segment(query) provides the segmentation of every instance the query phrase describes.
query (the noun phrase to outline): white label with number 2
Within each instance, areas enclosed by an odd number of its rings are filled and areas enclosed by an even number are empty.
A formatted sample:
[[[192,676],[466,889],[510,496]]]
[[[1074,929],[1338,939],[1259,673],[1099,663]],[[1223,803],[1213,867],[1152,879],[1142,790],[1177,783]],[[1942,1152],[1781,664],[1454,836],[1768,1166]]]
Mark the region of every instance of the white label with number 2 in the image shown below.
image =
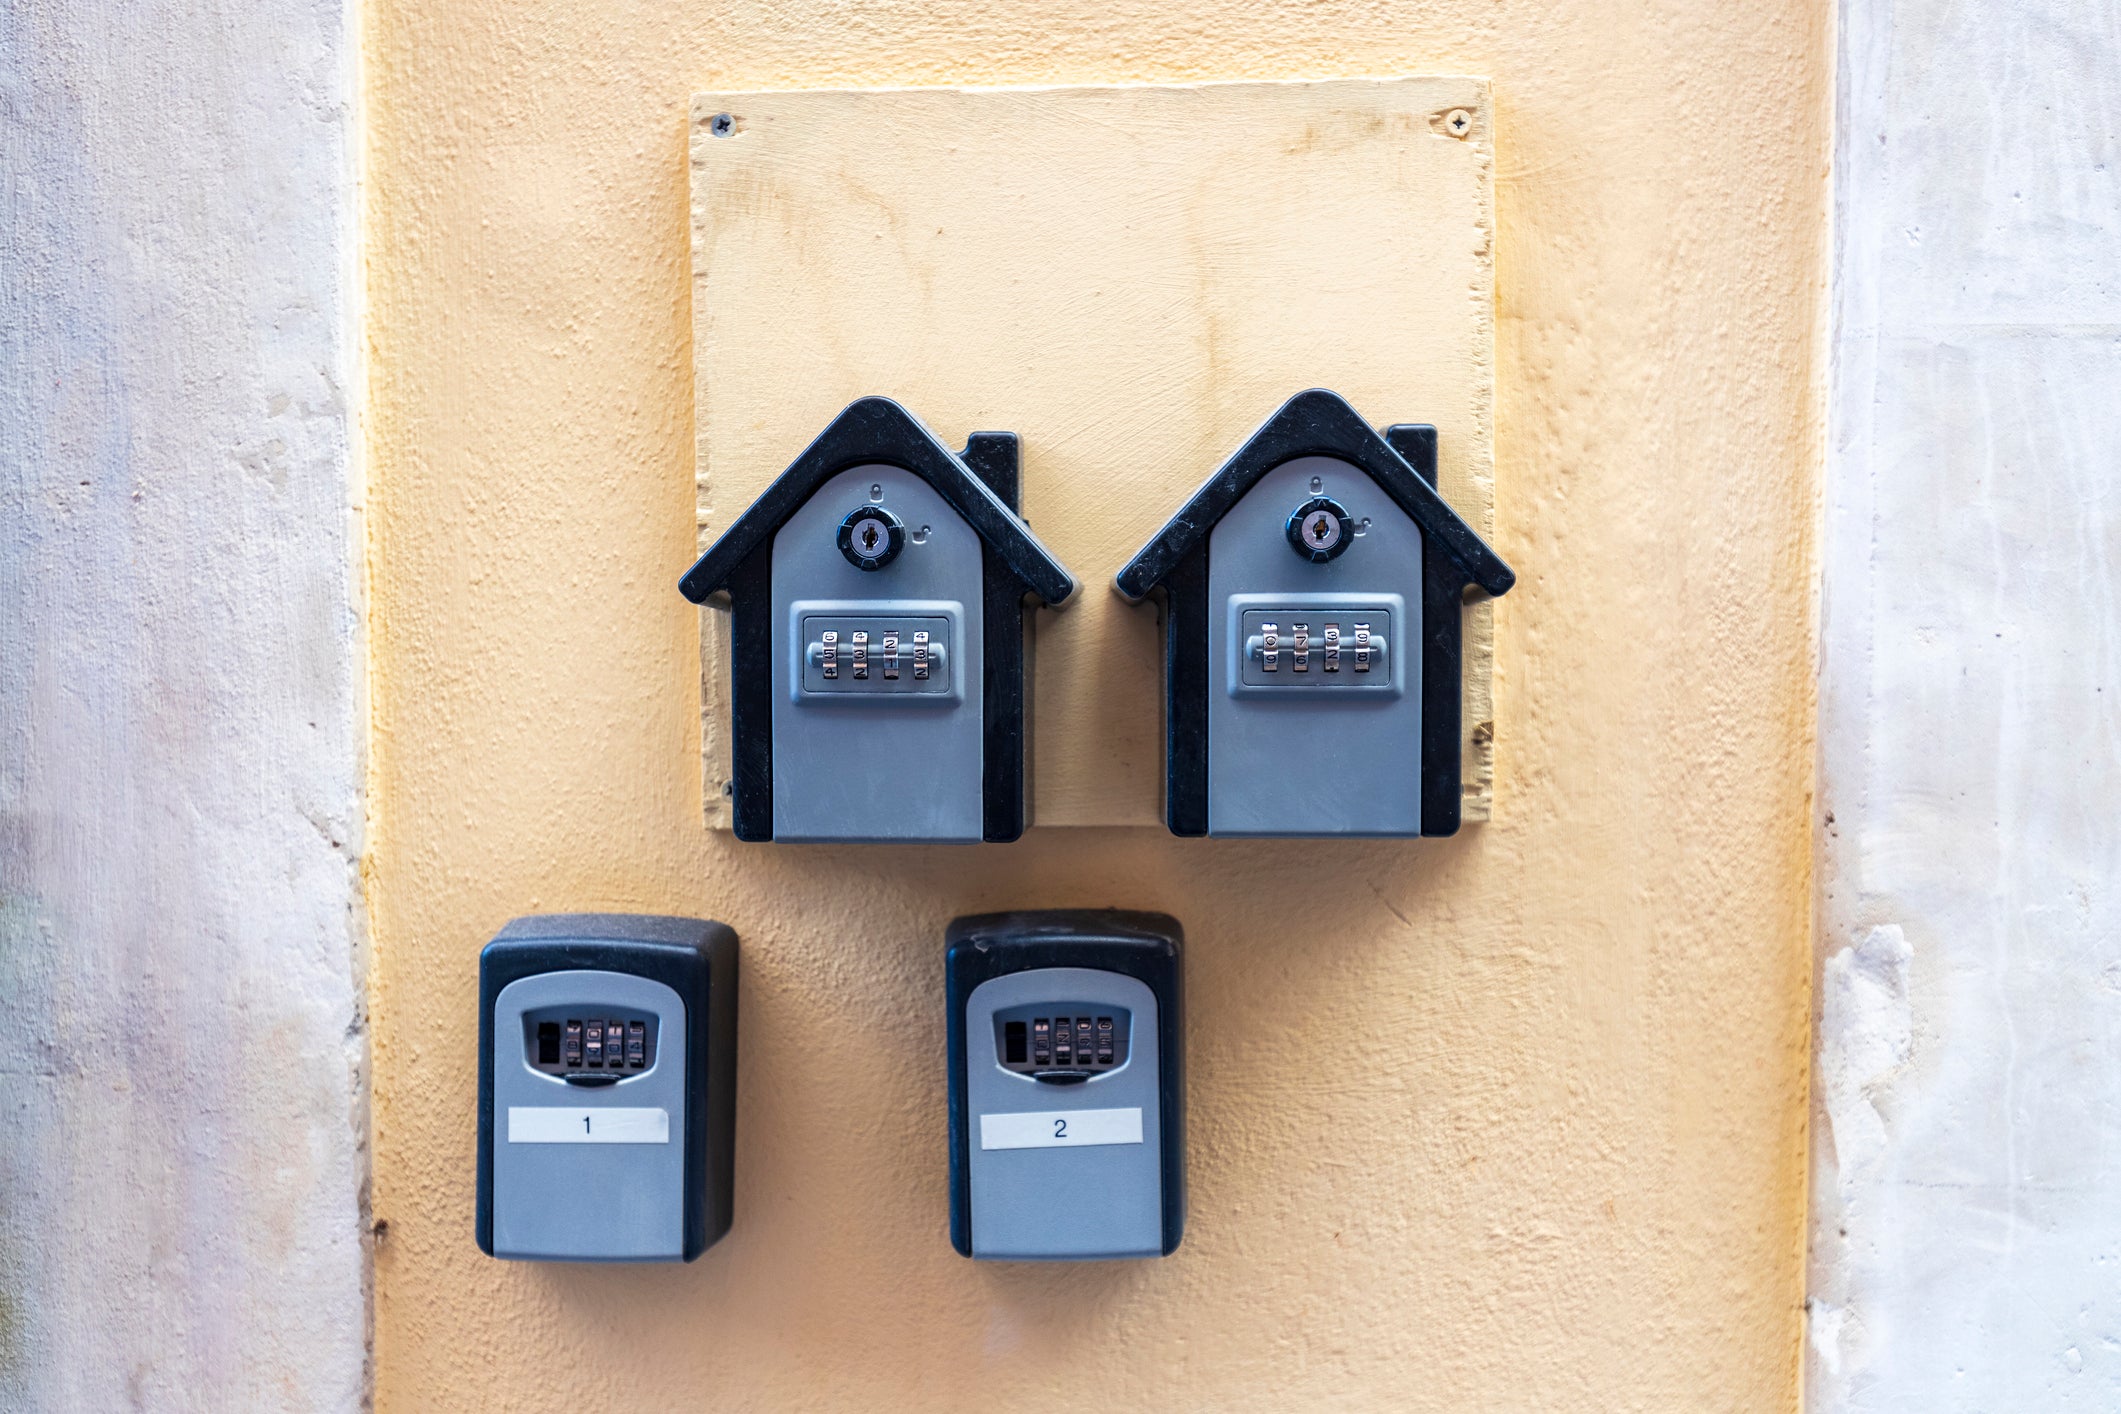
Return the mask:
[[[1139,1144],[1143,1142],[1142,1110],[1138,1107],[1044,1112],[989,1113],[980,1115],[981,1149],[988,1150],[1036,1147],[1082,1147],[1102,1145]]]
[[[669,1142],[669,1114],[660,1107],[613,1108],[513,1107],[508,1108],[507,1142],[519,1143],[665,1144]]]

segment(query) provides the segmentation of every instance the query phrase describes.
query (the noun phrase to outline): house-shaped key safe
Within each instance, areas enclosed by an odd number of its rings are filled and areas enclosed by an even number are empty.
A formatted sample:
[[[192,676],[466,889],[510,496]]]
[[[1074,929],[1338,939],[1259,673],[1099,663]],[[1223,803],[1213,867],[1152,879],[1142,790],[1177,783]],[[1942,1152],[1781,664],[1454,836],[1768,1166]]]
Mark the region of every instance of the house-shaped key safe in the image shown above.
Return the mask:
[[[733,615],[730,670],[732,824],[744,840],[958,842],[1014,840],[1027,825],[1028,614],[1034,602],[1056,607],[1073,595],[1076,582],[1019,517],[1018,440],[1012,432],[979,432],[955,455],[896,402],[869,396],[846,407],[679,581],[682,595],[698,605],[725,598]]]
[[[1460,824],[1461,610],[1468,588],[1499,597],[1515,582],[1513,572],[1437,493],[1437,429],[1406,423],[1375,432],[1341,396],[1316,388],[1293,397],[1261,426],[1119,573],[1116,586],[1130,601],[1161,593],[1166,631],[1166,820],[1173,834],[1221,836],[1450,835]]]

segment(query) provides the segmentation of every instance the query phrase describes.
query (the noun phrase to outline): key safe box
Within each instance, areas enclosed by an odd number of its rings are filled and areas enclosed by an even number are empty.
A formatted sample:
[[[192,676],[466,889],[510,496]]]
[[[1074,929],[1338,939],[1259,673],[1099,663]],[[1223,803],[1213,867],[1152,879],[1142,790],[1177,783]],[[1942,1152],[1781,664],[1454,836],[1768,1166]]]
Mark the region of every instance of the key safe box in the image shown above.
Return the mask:
[[[674,917],[577,913],[512,920],[484,949],[480,961],[480,1063],[476,1239],[484,1252],[499,1258],[591,1262],[692,1260],[728,1230],[732,1221],[736,1038],[737,935],[719,922]]]
[[[698,560],[679,582],[682,594],[695,605],[726,599],[733,617],[730,660],[732,825],[740,840],[962,842],[1015,840],[1028,824],[1028,615],[1034,603],[1057,607],[1073,594],[1077,583],[1019,518],[1019,442],[1012,432],[975,432],[955,455],[896,402],[869,396],[847,407]]]
[[[951,1238],[960,1254],[981,1259],[1049,1260],[1148,1257],[1172,1253],[1181,1241],[1185,1217],[1184,1043],[1180,924],[1164,914],[1112,911],[1047,911],[993,914],[958,918],[947,928],[945,957],[948,1044]]]
[[[1461,788],[1461,609],[1467,590],[1500,596],[1514,584],[1514,573],[1437,493],[1437,430],[1404,423],[1376,432],[1337,393],[1313,388],[1282,405],[1202,486],[1116,577],[1127,599],[1162,598],[1165,636],[1166,822],[1173,834],[1218,836],[1449,835],[1459,828]]]

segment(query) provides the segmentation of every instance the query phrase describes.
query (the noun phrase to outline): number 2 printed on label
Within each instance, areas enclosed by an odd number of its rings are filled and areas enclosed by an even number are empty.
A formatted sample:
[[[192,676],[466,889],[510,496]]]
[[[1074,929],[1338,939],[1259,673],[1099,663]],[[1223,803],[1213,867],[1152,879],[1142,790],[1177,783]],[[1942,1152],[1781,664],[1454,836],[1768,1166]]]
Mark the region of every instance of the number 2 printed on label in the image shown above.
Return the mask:
[[[1064,1111],[987,1113],[979,1116],[980,1147],[985,1150],[1049,1147],[1087,1147],[1144,1143],[1143,1112],[1139,1107]]]

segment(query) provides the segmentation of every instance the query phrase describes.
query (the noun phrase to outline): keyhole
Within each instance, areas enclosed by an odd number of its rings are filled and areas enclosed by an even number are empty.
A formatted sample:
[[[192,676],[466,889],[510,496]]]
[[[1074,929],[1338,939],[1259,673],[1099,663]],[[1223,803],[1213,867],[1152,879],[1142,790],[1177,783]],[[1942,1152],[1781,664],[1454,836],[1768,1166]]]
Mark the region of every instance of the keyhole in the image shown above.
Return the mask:
[[[1291,548],[1312,563],[1322,563],[1338,556],[1345,548],[1350,525],[1347,510],[1338,502],[1323,496],[1315,496],[1296,508],[1284,524],[1283,533]]]
[[[901,524],[892,513],[880,506],[872,504],[853,511],[840,523],[836,539],[841,554],[858,569],[866,571],[878,570],[896,558],[902,545]]]

